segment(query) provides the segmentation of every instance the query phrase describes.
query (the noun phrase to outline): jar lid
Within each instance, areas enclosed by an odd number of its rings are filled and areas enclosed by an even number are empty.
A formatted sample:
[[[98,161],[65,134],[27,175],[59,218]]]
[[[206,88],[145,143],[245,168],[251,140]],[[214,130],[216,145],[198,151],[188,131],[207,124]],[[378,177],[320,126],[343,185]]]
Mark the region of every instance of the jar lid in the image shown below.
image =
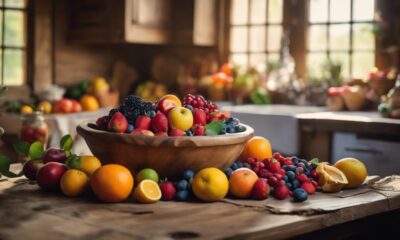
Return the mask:
[[[28,113],[21,113],[21,119],[24,120],[32,120],[36,119],[40,120],[44,120],[44,118],[43,113],[39,111],[34,111],[36,112]]]

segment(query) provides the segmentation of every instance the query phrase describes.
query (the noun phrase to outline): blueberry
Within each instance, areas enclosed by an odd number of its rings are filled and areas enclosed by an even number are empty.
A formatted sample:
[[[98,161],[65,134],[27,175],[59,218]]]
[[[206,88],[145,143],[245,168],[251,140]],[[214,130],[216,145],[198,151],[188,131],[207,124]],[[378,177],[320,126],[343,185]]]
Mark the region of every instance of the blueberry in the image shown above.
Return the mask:
[[[131,133],[134,129],[134,126],[132,124],[128,124],[126,131],[127,133]]]
[[[287,183],[289,180],[287,175],[285,175],[285,177],[284,175],[282,179]]]
[[[246,162],[247,163],[243,163],[243,167],[246,168],[247,168],[251,169],[251,165],[250,164]]]
[[[286,172],[286,175],[290,181],[291,181],[295,179],[295,173],[292,171],[290,170]]]
[[[288,165],[288,170],[295,172],[296,170],[296,166],[292,165],[290,165],[289,167]]]
[[[182,191],[178,191],[175,196],[176,200],[179,201],[186,201],[188,199],[189,195],[189,191],[185,190],[180,190]]]
[[[242,168],[243,167],[243,163],[239,160],[237,161],[236,162],[236,163],[238,167],[238,168]]]
[[[151,118],[155,117],[156,113],[155,111],[151,111],[150,110],[149,115]]]
[[[300,181],[296,179],[295,178],[292,182],[293,188],[296,189],[300,187]]]
[[[227,168],[223,170],[225,171],[224,172],[228,178],[232,175],[233,171],[231,168]]]
[[[293,185],[289,182],[285,184],[287,185],[286,186],[291,190],[293,190]]]
[[[192,111],[193,113],[194,111],[194,110],[193,106],[189,105],[184,105],[184,107]]]
[[[292,160],[292,161],[296,166],[299,162],[301,160],[297,157],[293,157]]]
[[[194,177],[195,173],[191,170],[187,170],[183,173],[183,177],[185,180],[189,180],[188,181]]]
[[[188,130],[185,134],[187,136],[193,136],[193,134],[192,130]]]
[[[304,174],[309,177],[310,175],[310,171],[306,168],[304,168],[303,171]]]
[[[231,117],[227,119],[227,123],[232,126],[235,126],[239,124],[239,120],[237,118]]]
[[[233,171],[239,168],[236,162],[232,164],[231,168]]]
[[[189,184],[187,180],[180,180],[176,185],[177,191],[179,191],[188,190]]]
[[[229,125],[226,129],[226,132],[229,133],[235,133],[235,131],[234,127],[230,126]]]
[[[306,200],[307,200],[308,196],[307,192],[301,188],[296,188],[298,189],[294,190],[293,195],[293,200],[296,202],[302,202]]]
[[[289,166],[285,165],[280,168],[285,169],[283,170],[288,171],[288,167]]]

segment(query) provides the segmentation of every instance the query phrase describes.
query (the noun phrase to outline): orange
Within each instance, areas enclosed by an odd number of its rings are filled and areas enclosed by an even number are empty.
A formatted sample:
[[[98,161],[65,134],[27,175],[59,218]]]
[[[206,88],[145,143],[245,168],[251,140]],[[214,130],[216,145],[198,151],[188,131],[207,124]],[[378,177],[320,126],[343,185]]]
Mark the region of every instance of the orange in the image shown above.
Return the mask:
[[[335,163],[334,166],[342,171],[345,175],[349,183],[345,185],[344,188],[355,188],[360,186],[365,180],[367,176],[367,171],[366,167],[361,161],[354,158],[343,158]]]
[[[259,136],[255,136],[246,143],[241,155],[240,159],[245,162],[249,157],[255,158],[259,160],[262,160],[266,158],[271,158],[272,156],[272,150],[270,142],[265,138]]]
[[[168,99],[176,103],[177,107],[182,107],[182,104],[180,100],[177,96],[170,94],[168,94],[164,96],[159,100],[160,103],[162,99]]]
[[[160,189],[158,185],[155,181],[147,179],[141,181],[134,191],[134,196],[136,200],[142,203],[152,203],[156,202],[160,200],[162,195]]]
[[[244,167],[233,172],[229,179],[229,190],[230,194],[238,198],[249,198],[251,194],[254,185],[258,179],[258,178],[257,174],[253,171]]]
[[[125,167],[121,165],[115,164],[109,164],[101,167],[96,170],[92,175],[90,180],[90,184],[92,189],[95,194],[101,201],[106,202],[120,202],[128,198],[133,189],[134,183],[134,179],[130,171]]]
[[[319,177],[318,183],[321,187],[324,192],[337,192],[341,190],[347,183],[348,185],[348,181],[346,177],[342,171],[337,168],[333,166],[329,166],[327,162],[322,162],[324,163],[319,163],[318,168],[317,166],[316,171]]]
[[[98,101],[97,98],[92,95],[86,94],[82,96],[80,100],[80,104],[82,105],[82,109],[85,111],[94,111],[98,109],[99,109],[100,106]]]
[[[60,182],[60,187],[65,196],[71,197],[75,197],[78,196],[83,193],[86,188],[88,184],[89,180],[88,176],[82,171],[75,169],[68,169],[62,176]]]
[[[40,111],[46,114],[47,114],[51,113],[52,109],[52,104],[50,102],[46,101],[41,101],[43,102],[40,102],[37,108]]]

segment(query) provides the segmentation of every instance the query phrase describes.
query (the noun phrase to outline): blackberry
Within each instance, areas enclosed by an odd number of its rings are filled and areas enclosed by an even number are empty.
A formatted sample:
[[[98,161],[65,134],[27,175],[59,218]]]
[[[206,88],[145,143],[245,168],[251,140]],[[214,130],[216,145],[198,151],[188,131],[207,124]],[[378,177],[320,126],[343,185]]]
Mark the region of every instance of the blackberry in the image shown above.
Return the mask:
[[[129,95],[120,106],[118,109],[127,119],[130,124],[134,124],[136,119],[139,115],[145,115],[149,114],[153,111],[155,111],[155,109],[152,103],[151,102],[147,102],[143,100],[139,97],[134,95]]]
[[[115,109],[111,109],[109,112],[108,118],[111,119],[113,115],[117,112],[119,112],[119,109],[117,108],[113,108]]]

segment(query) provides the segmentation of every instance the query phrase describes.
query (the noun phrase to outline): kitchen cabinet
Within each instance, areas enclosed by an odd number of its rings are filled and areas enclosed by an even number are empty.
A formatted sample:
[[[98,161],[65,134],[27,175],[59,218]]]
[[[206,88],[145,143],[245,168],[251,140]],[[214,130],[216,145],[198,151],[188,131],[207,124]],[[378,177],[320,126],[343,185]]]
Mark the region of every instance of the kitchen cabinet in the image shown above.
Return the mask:
[[[72,0],[70,7],[70,24],[68,38],[69,42],[88,43],[132,43],[155,44],[164,44],[170,42],[171,10],[172,0],[119,0],[115,1],[107,0]]]

